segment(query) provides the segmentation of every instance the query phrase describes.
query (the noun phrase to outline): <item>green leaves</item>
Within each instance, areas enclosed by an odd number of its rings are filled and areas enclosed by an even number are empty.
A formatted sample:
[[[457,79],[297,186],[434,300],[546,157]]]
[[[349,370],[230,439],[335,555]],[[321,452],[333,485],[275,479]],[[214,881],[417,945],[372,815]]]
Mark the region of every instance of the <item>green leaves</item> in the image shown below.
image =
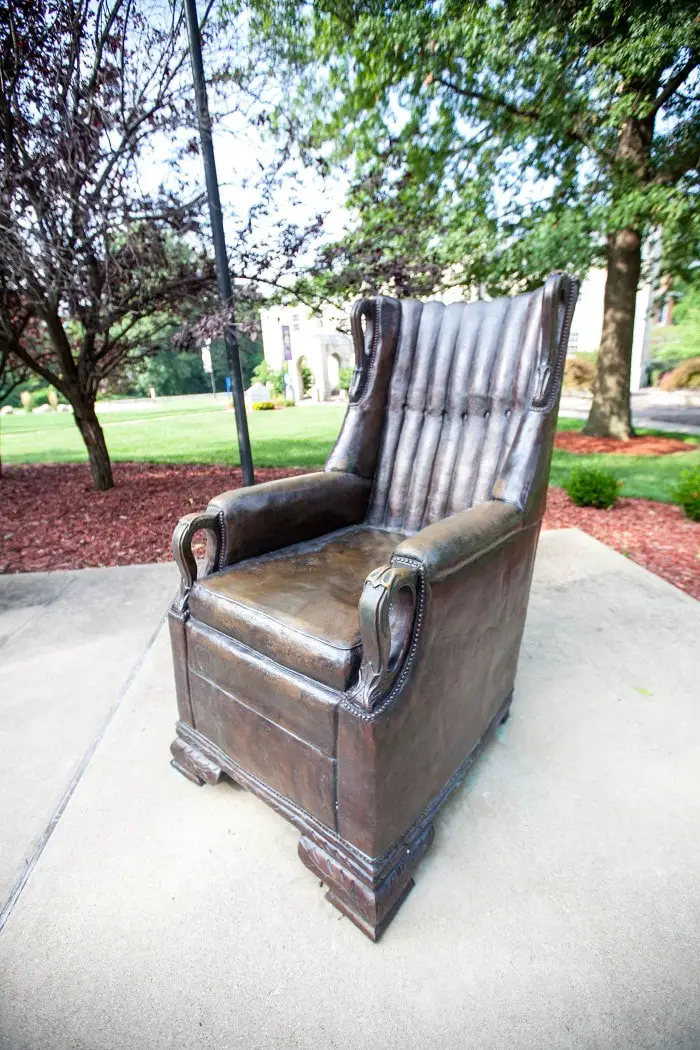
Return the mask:
[[[555,266],[584,270],[599,259],[606,234],[617,228],[668,226],[670,239],[697,198],[700,127],[697,64],[700,59],[700,25],[693,2],[662,0],[652,6],[637,0],[559,0],[545,6],[538,0],[416,2],[412,0],[318,0],[304,7],[285,0],[264,0],[259,27],[293,71],[298,90],[289,105],[309,155],[321,154],[332,164],[344,166],[352,181],[347,203],[355,220],[342,242],[323,252],[317,278],[338,292],[387,286],[416,295],[459,280],[493,290],[512,289],[515,282],[535,283]]]

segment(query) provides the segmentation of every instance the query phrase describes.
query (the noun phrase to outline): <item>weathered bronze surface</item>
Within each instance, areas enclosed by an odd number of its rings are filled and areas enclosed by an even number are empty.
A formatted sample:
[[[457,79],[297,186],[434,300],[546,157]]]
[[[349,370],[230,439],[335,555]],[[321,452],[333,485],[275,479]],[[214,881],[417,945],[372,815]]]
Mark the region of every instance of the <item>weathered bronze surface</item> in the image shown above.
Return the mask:
[[[222,494],[202,513],[184,517],[174,532],[173,550],[183,581],[169,614],[179,715],[172,765],[195,783],[215,783],[224,775],[257,794],[300,829],[299,857],[328,886],[328,899],[373,940],[378,939],[413,885],[412,872],[432,841],[434,816],[460,782],[490,732],[508,716],[548,480],[565,351],[579,283],[558,273],[536,292],[490,302],[444,305],[380,297],[356,303],[351,320],[357,361],[346,419],[324,471]],[[199,570],[192,553],[192,536],[203,529],[208,536],[207,555]]]

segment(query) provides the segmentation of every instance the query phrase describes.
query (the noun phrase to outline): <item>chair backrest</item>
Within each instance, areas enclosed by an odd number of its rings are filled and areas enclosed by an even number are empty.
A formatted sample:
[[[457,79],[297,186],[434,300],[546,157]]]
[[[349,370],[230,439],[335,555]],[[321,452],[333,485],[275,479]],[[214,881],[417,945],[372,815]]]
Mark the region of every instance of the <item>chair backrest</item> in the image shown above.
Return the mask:
[[[350,432],[341,437],[327,469],[349,469],[335,460],[363,435],[359,467],[375,472],[367,519],[370,524],[412,531],[491,498],[511,451],[523,433],[543,446],[541,425],[523,427],[524,417],[531,412],[549,415],[558,401],[569,325],[578,286],[575,280],[557,273],[539,290],[509,298],[448,305],[387,298],[362,301],[353,308],[353,326],[358,364],[345,428]],[[520,452],[532,473],[536,457]],[[551,455],[551,448],[537,448],[542,455]],[[362,317],[368,318],[365,331],[361,326]],[[381,406],[381,428],[376,413]]]

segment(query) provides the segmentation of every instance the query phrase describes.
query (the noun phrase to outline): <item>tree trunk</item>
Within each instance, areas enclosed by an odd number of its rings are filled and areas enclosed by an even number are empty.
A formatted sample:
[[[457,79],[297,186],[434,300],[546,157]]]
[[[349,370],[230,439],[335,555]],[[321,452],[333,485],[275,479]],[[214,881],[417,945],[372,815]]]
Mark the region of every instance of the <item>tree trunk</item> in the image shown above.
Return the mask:
[[[96,415],[94,402],[79,400],[71,401],[74,409],[74,419],[83,439],[88,453],[94,488],[99,491],[106,491],[114,486],[111,463],[103,431]]]
[[[608,235],[607,272],[604,299],[604,318],[598,360],[598,377],[591,410],[583,432],[589,435],[627,440],[634,436],[630,407],[630,377],[637,289],[641,270],[641,234],[634,229],[625,228]]]
[[[641,233],[630,226],[608,234],[607,273],[604,300],[604,315],[598,361],[598,378],[590,414],[584,429],[584,434],[628,440],[633,437],[630,406],[630,377],[637,289],[641,271]],[[629,118],[620,129],[615,157],[616,165],[628,178],[631,174],[643,184],[647,176],[651,145],[654,133],[655,111],[643,119]]]

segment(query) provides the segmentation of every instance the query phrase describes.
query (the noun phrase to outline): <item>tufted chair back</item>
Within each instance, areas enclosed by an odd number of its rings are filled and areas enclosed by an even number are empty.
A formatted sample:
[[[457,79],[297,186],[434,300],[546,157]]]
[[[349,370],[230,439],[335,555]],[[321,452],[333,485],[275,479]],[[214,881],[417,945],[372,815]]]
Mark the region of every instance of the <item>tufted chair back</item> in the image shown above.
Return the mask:
[[[509,298],[448,305],[382,297],[358,302],[353,309],[352,323],[357,363],[346,420],[326,470],[351,470],[374,480],[367,518],[370,525],[412,532],[452,514],[496,497],[525,506],[538,479],[548,468],[569,326],[578,289],[577,280],[556,273],[539,290]]]

